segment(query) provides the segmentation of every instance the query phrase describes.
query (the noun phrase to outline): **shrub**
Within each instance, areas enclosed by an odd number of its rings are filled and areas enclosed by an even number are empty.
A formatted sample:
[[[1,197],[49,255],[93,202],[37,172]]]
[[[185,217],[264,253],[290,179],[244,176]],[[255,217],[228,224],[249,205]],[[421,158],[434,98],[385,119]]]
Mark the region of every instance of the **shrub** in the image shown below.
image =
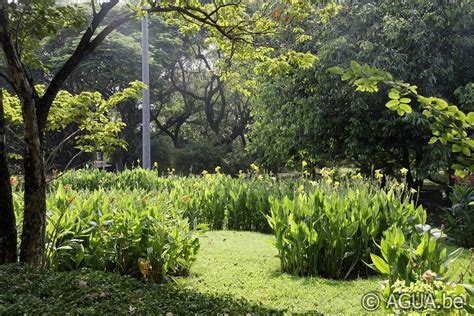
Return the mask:
[[[474,247],[474,186],[467,183],[465,184],[458,184],[453,186],[453,190],[450,195],[452,206],[447,213],[447,225],[446,230],[449,236],[453,238],[454,242],[459,245],[468,248]]]
[[[346,278],[353,274],[366,274],[367,270],[362,261],[368,261],[370,253],[376,250],[376,241],[380,241],[383,232],[394,224],[403,228],[405,233],[409,234],[412,230],[414,225],[424,223],[426,215],[423,209],[414,205],[408,197],[402,198],[398,192],[392,189],[385,191],[372,185],[359,181],[353,185],[345,184],[338,187],[327,185],[321,182],[317,184],[307,193],[302,187],[293,199],[287,196],[280,198],[270,198],[271,208],[271,215],[267,216],[269,222],[274,231],[281,264],[281,269],[286,272],[301,275],[317,275],[330,278]]]
[[[120,190],[127,189],[136,189],[156,192],[156,194],[166,196],[166,200],[177,208],[184,210],[183,215],[190,220],[191,224],[195,222],[208,224],[212,229],[225,229],[270,232],[271,230],[265,217],[270,211],[269,196],[280,196],[293,193],[293,184],[273,178],[268,175],[248,174],[241,173],[239,178],[234,178],[228,175],[221,174],[219,168],[216,168],[216,174],[205,172],[200,176],[181,177],[170,174],[165,177],[160,177],[156,171],[139,169],[127,170],[120,173],[112,173],[104,171],[86,169],[67,173],[57,182],[52,185],[52,193],[57,188],[59,184],[69,186],[76,190],[82,190],[115,189]]]
[[[50,267],[57,270],[72,270],[84,267],[102,271],[110,271],[137,276],[141,275],[158,282],[169,281],[173,276],[186,275],[199,249],[199,234],[204,227],[196,224],[192,230],[187,219],[182,218],[182,213],[160,195],[137,190],[127,191],[111,190],[107,192],[103,190],[78,192],[70,190],[65,191],[60,185],[56,194],[48,197],[47,253]]]
[[[385,232],[379,246],[382,257],[372,253],[371,255],[372,263],[370,267],[387,277],[392,284],[398,280],[403,280],[408,284],[411,282],[415,282],[420,279],[425,271],[430,271],[443,276],[447,271],[449,264],[461,254],[462,248],[448,254],[447,249],[443,242],[445,235],[438,229],[434,229],[427,225],[416,225],[416,231],[407,237],[403,230],[397,226],[393,226]]]
[[[454,310],[458,315],[460,307],[470,313],[474,311],[473,299],[474,291],[472,287],[474,283],[474,278],[470,276],[469,284],[462,284],[463,274],[458,283],[447,282],[443,276],[447,274],[449,266],[461,253],[462,249],[460,248],[448,254],[447,249],[443,242],[446,236],[438,229],[433,229],[427,225],[417,225],[415,233],[411,234],[409,238],[405,238],[403,231],[398,227],[394,226],[385,232],[380,245],[382,257],[371,253],[372,264],[370,266],[389,279],[381,283],[382,298],[385,308],[397,314],[411,312],[423,312],[423,314],[437,314],[444,315]],[[456,308],[451,304],[455,300],[459,301]],[[473,252],[470,259],[472,263]]]

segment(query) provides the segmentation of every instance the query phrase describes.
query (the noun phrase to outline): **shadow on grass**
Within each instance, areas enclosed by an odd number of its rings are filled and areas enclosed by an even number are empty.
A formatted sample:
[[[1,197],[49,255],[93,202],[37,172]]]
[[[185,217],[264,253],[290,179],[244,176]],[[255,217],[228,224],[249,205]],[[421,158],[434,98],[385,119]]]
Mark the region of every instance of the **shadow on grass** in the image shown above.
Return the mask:
[[[339,279],[327,278],[319,276],[301,276],[294,274],[287,273],[280,270],[273,270],[269,275],[270,278],[275,279],[285,278],[289,279],[293,282],[304,283],[302,284],[313,283],[317,279],[318,283],[323,284],[334,286],[349,285],[353,283],[362,280],[371,280],[378,281],[381,277],[379,274],[373,273],[369,275],[359,276],[353,276],[349,278],[345,279]]]
[[[113,274],[87,270],[68,272],[56,272],[24,265],[14,264],[0,266],[0,315],[33,314],[137,314],[163,314],[170,313],[182,315],[201,314],[284,314],[281,310],[270,309],[242,299],[237,299],[228,295],[208,295],[169,284],[161,285],[146,282],[125,276],[120,276]]]

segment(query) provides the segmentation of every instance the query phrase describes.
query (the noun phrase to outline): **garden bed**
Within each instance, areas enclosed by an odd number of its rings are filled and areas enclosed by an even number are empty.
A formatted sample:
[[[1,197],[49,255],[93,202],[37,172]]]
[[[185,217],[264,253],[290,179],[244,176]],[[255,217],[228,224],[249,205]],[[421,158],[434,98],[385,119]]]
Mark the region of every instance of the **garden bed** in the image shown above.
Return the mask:
[[[179,279],[177,284],[159,285],[130,277],[113,274],[87,270],[68,272],[55,272],[26,266],[12,265],[0,267],[0,314],[7,315],[30,313],[65,314],[103,314],[107,313],[126,314],[156,314],[171,312],[179,314],[200,313],[208,314],[229,313],[233,314],[254,313],[275,313],[284,312],[337,314],[364,313],[360,303],[361,296],[365,293],[379,288],[380,277],[347,281],[337,281],[314,277],[302,278],[279,272],[279,263],[272,236],[257,233],[226,231],[210,231],[201,238],[202,247],[193,266],[189,277]],[[462,257],[450,267],[450,275],[454,280],[468,263],[468,254],[466,250]]]

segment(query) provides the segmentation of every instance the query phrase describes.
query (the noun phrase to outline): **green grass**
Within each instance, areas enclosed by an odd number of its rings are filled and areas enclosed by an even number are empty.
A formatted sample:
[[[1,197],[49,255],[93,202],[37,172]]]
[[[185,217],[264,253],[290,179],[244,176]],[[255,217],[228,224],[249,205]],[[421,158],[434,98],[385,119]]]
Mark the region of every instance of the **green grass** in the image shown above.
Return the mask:
[[[197,260],[191,270],[192,277],[185,280],[186,288],[192,289],[202,293],[210,294],[223,293],[252,302],[259,303],[266,308],[298,313],[317,312],[327,314],[359,314],[364,312],[360,304],[361,297],[365,293],[379,289],[380,276],[346,281],[331,280],[314,277],[303,278],[279,272],[279,261],[276,249],[272,244],[274,236],[247,232],[219,231],[210,231],[201,240],[202,246]],[[467,267],[469,256],[467,250],[460,259],[450,266],[450,275],[453,280]]]
[[[191,270],[192,277],[186,281],[186,286],[202,293],[223,293],[257,302],[268,308],[300,313],[307,312],[338,313],[342,314],[363,312],[360,306],[360,299],[364,293],[378,289],[380,277],[347,281],[340,281],[311,277],[303,278],[279,272],[279,260],[276,256],[277,252],[272,244],[273,236],[247,232],[213,231],[206,234],[202,241],[202,248],[197,260]]]
[[[338,281],[319,278],[302,278],[281,273],[275,248],[272,244],[273,236],[246,232],[220,231],[210,231],[201,239],[202,246],[197,260],[192,268],[190,277],[179,280],[179,286],[153,284],[128,277],[123,277],[108,273],[89,271],[64,272],[60,273],[42,270],[26,266],[10,265],[0,267],[0,314],[7,315],[29,313],[62,314],[66,312],[77,314],[124,314],[132,312],[142,314],[159,314],[170,312],[177,314],[188,314],[192,313],[211,314],[278,313],[282,312],[340,314],[360,314],[365,312],[360,306],[361,296],[366,292],[378,289],[381,278],[376,276],[370,278],[345,281]],[[462,258],[450,266],[452,276],[456,276],[467,267],[468,257],[467,250]]]

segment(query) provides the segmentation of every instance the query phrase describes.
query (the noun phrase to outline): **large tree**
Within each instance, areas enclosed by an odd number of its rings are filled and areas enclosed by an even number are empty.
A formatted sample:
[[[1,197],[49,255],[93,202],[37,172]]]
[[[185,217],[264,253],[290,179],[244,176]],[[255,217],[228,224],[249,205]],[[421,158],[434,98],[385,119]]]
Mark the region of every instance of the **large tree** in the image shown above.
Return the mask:
[[[336,164],[353,164],[369,174],[374,169],[383,168],[386,173],[396,173],[402,168],[408,169],[408,182],[417,188],[427,176],[437,180],[438,172],[449,167],[449,152],[439,144],[428,145],[431,134],[429,121],[417,112],[402,117],[385,107],[386,91],[367,95],[353,89],[327,73],[328,68],[337,65],[346,65],[355,60],[385,69],[393,74],[395,78],[416,84],[424,93],[445,98],[462,106],[454,92],[459,86],[464,86],[474,78],[471,66],[473,62],[472,27],[472,1],[460,1],[456,4],[422,0],[402,2],[368,0],[348,2],[335,6],[330,15],[315,15],[314,19],[299,26],[314,39],[301,42],[294,41],[293,45],[307,48],[319,57],[311,70],[294,72],[288,76],[265,82],[261,85],[260,101],[255,108],[252,138],[254,149],[268,166],[277,168],[282,166],[296,164],[303,160],[319,165]]]
[[[1,75],[11,86],[21,103],[24,134],[24,218],[20,250],[20,261],[41,265],[45,247],[46,186],[43,156],[43,140],[51,107],[58,93],[76,69],[116,28],[130,20],[138,14],[144,14],[141,6],[105,21],[120,0],[113,0],[99,3],[94,0],[90,1],[90,20],[84,19],[75,7],[56,5],[54,0],[21,1],[17,4],[4,0],[0,0],[0,36],[6,72]],[[242,58],[250,58],[255,55],[255,45],[254,36],[265,34],[270,29],[275,29],[277,23],[267,18],[272,9],[272,3],[264,3],[263,10],[250,12],[242,1],[170,1],[148,1],[138,3],[147,6],[146,11],[151,14],[156,13],[165,14],[169,22],[178,24],[182,32],[193,31],[202,27],[207,28],[211,41],[223,48],[225,54],[234,51],[235,43],[241,43],[243,47]],[[34,66],[42,66],[38,61],[44,39],[64,28],[74,28],[79,30],[84,23],[86,26],[73,52],[57,71],[51,73],[43,95],[38,93],[30,68]],[[295,3],[284,1],[287,17],[304,8],[308,1]],[[12,234],[0,237],[2,249],[11,243]],[[12,225],[15,221],[5,222],[10,216],[1,216],[2,225]],[[8,184],[0,180],[0,191],[8,190]],[[1,253],[7,258],[16,258],[16,253]],[[5,209],[11,215],[12,210]]]

